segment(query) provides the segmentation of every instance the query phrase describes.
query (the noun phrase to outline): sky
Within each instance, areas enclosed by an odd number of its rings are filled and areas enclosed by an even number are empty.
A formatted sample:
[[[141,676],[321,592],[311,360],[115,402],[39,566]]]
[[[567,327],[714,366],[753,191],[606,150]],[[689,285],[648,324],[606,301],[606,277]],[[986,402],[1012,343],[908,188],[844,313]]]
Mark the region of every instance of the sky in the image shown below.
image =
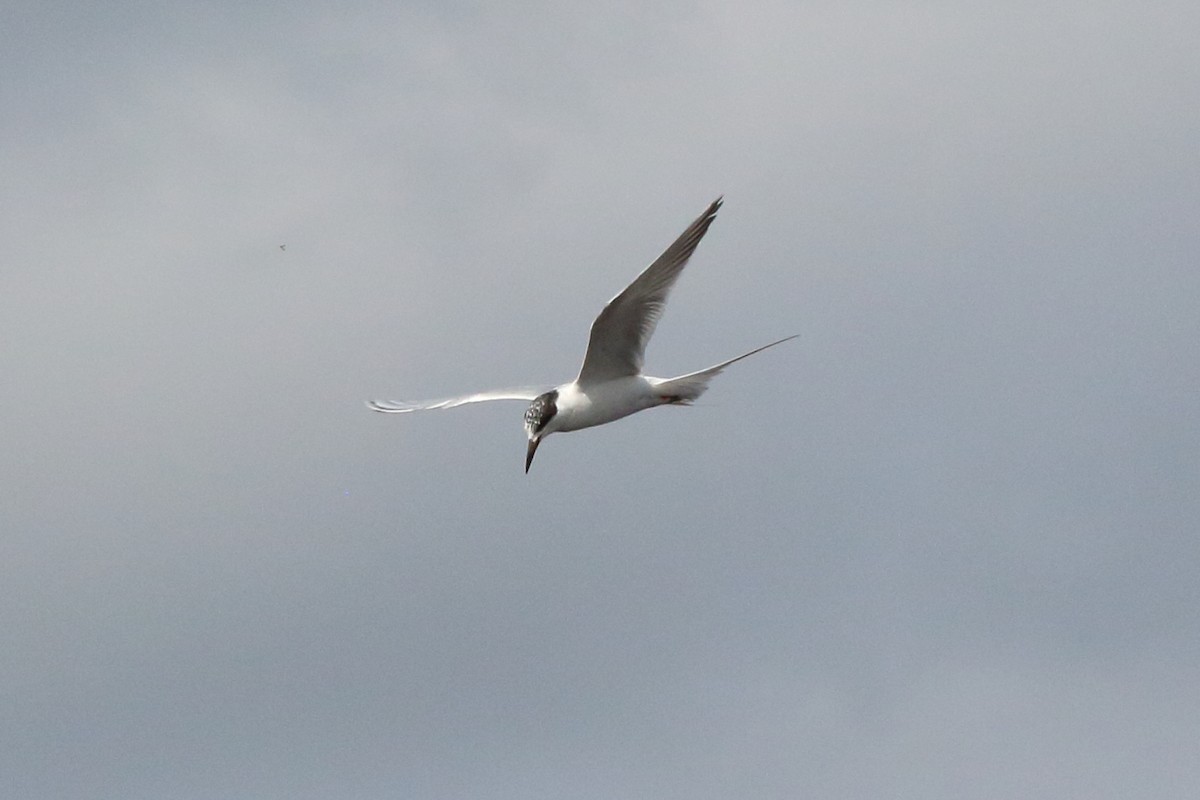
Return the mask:
[[[1193,3],[428,3],[16,3],[0,9],[0,426],[0,795],[17,800],[272,798],[1193,798],[1200,789],[1200,148],[1200,7]],[[501,386],[560,383],[575,377],[592,317],[719,194],[726,202],[681,279],[646,356],[651,374],[682,375],[792,333],[800,338],[729,368],[695,407],[655,409],[608,426],[547,439],[526,476],[522,403],[494,403],[403,418],[369,413],[366,398],[420,399]]]

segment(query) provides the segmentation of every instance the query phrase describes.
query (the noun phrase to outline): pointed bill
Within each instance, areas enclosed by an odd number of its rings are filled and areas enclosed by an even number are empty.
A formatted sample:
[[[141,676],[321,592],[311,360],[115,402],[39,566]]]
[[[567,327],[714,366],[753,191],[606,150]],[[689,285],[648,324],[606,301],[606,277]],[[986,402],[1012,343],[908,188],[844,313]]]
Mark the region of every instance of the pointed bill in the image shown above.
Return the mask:
[[[536,437],[529,440],[527,450],[527,454],[525,464],[525,472],[528,473],[533,459],[542,437]]]

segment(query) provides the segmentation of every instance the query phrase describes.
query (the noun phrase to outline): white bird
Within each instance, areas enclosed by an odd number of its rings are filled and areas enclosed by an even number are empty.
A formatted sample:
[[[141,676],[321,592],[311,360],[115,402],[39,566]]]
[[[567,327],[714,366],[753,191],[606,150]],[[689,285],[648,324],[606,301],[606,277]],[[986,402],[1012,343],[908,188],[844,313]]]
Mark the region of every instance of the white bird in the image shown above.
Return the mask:
[[[532,400],[523,417],[528,440],[525,470],[527,474],[540,441],[552,433],[574,431],[611,422],[647,408],[664,405],[689,405],[704,393],[711,379],[731,364],[796,337],[789,336],[707,368],[667,380],[642,374],[645,347],[663,312],[668,294],[719,210],[723,198],[718,198],[653,262],[635,280],[609,302],[593,322],[587,349],[578,377],[547,391],[529,388],[495,390],[424,402],[368,401],[367,406],[377,412],[398,413],[447,408],[493,400]]]

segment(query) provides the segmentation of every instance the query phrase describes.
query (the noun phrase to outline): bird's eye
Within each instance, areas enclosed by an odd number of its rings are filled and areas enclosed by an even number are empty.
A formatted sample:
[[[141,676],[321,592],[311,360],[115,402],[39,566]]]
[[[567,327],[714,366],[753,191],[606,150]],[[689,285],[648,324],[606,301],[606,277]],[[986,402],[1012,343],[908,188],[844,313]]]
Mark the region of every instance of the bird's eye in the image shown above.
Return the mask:
[[[537,397],[526,410],[524,418],[526,425],[535,433],[540,432],[557,411],[555,400],[557,396],[556,392],[552,391]]]

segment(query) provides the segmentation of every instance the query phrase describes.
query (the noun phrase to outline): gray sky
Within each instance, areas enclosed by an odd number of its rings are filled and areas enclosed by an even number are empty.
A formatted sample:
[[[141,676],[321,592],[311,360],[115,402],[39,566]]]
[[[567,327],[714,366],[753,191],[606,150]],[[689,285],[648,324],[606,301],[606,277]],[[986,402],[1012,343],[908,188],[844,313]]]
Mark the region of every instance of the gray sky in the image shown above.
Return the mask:
[[[1196,3],[961,4],[795,3],[544,4],[15,4],[0,12],[0,415],[0,795],[9,798],[1056,798],[1195,797],[1200,788],[1200,358],[1200,60]],[[727,202],[680,283],[647,356],[652,373],[679,375],[793,332],[802,338],[731,368],[695,408],[655,410],[603,428],[548,439],[526,477],[520,402],[401,419],[368,413],[366,397],[419,398],[503,385],[559,382],[575,375],[593,315],[720,193]]]

